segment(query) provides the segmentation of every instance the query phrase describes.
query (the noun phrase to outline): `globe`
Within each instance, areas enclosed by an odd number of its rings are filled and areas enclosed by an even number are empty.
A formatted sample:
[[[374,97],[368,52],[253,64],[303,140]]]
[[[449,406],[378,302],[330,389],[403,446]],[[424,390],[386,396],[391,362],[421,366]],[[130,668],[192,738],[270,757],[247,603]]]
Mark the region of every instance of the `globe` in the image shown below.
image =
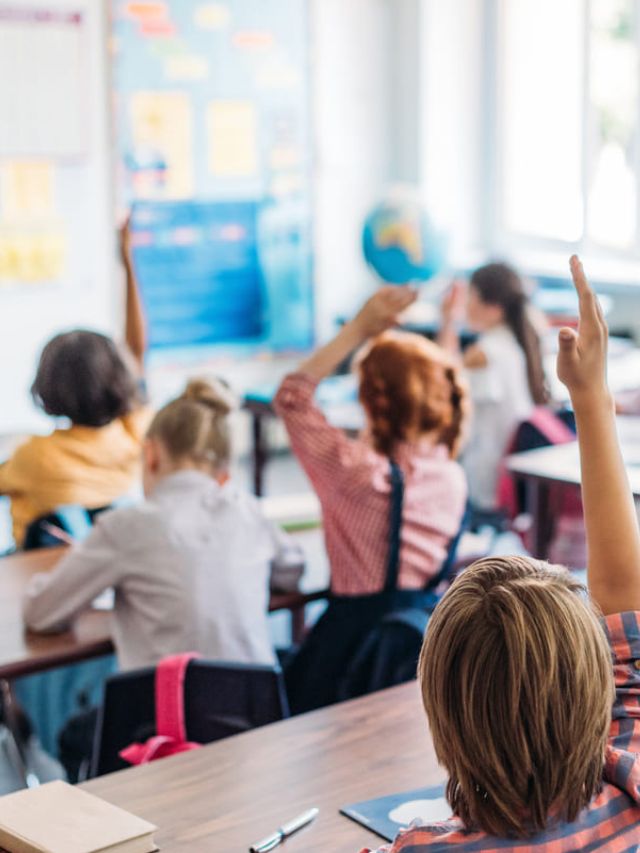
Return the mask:
[[[426,282],[441,271],[446,261],[446,242],[442,233],[438,232],[427,213],[412,193],[393,193],[374,208],[367,217],[363,228],[362,241],[364,256],[367,262],[379,277],[388,284],[401,284]]]

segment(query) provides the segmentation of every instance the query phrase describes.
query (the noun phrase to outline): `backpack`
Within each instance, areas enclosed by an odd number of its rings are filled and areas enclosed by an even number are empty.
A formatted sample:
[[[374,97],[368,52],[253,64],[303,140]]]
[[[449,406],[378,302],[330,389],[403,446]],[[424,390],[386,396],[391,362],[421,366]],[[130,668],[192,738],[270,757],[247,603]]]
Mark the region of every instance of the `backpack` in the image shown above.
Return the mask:
[[[156,734],[143,743],[134,743],[120,752],[120,757],[133,765],[145,764],[158,759],[199,748],[201,744],[186,741],[186,732],[184,698],[184,685],[187,666],[191,660],[200,656],[194,653],[186,653],[166,657],[157,665],[155,677]]]
[[[586,564],[586,547],[582,503],[579,490],[572,486],[557,483],[552,485],[549,491],[551,514],[556,522],[549,549],[548,560],[581,570]],[[506,456],[547,446],[564,444],[576,441],[575,427],[572,413],[567,412],[560,415],[540,405],[533,412],[530,418],[519,425],[514,434]],[[526,511],[526,485],[517,483],[508,470],[505,457],[502,464],[498,480],[497,499],[498,504],[513,522],[522,519]],[[528,527],[515,524],[526,548],[531,551],[531,545]]]

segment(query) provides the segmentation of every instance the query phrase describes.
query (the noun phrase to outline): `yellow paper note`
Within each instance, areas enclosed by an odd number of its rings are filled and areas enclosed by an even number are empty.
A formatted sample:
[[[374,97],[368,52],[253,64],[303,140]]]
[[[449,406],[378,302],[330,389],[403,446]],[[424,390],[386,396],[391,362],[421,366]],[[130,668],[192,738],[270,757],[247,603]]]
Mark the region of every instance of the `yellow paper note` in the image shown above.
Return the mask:
[[[59,226],[51,228],[33,231],[12,230],[0,230],[0,283],[35,283],[52,281],[62,279],[65,269],[67,252],[65,234]]]
[[[186,94],[175,92],[140,92],[132,95],[131,106],[134,151],[132,156],[138,166],[134,182],[136,197],[148,199],[179,199],[192,197],[194,189],[192,135],[192,113],[191,102]]]
[[[41,220],[52,216],[54,212],[54,169],[49,161],[7,161],[0,168],[0,211],[3,221],[8,222]]]
[[[196,8],[194,14],[194,21],[197,27],[209,30],[217,30],[222,29],[228,25],[231,15],[229,7],[221,3],[203,3]]]
[[[220,100],[210,102],[207,113],[207,120],[209,144],[209,167],[212,174],[221,177],[250,177],[256,174],[258,170],[257,117],[254,104],[248,101],[230,100]]]

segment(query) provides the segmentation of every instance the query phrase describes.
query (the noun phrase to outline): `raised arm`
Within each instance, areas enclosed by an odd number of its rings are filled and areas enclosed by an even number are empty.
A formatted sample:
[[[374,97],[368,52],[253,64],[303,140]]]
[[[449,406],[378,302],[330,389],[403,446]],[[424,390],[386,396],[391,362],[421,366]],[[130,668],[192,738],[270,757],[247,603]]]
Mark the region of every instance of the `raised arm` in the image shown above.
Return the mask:
[[[300,365],[299,371],[318,381],[332,374],[338,366],[369,338],[376,335],[397,324],[399,315],[417,299],[417,292],[411,286],[386,286],[379,289],[364,305],[353,319],[344,325],[335,337],[327,344],[320,348]]]
[[[128,217],[120,230],[120,244],[121,256],[126,278],[126,305],[125,336],[126,342],[138,365],[141,375],[144,375],[144,362],[147,350],[146,322],[133,260],[131,241],[130,217]]]
[[[640,536],[635,507],[617,437],[614,403],[607,384],[607,327],[598,300],[587,282],[581,262],[575,255],[571,259],[571,272],[579,300],[579,332],[564,327],[559,333],[558,376],[569,390],[576,418],[581,462],[582,488],[588,552],[588,585],[592,599],[599,605],[605,615],[632,610],[640,610]]]
[[[467,347],[463,353],[460,341],[459,327],[464,318],[464,308],[466,296],[466,284],[461,280],[456,278],[446,292],[441,305],[441,323],[437,338],[437,343],[461,363],[468,371],[486,367],[488,363],[487,357],[480,346],[476,344]]]

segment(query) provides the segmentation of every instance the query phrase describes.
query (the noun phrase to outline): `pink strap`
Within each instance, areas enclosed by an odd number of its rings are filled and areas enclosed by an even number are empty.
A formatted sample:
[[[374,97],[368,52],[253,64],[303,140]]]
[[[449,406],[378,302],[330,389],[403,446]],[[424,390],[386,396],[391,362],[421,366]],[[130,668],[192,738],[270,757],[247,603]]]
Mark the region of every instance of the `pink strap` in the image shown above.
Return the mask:
[[[200,656],[195,653],[191,652],[167,657],[160,661],[156,669],[155,684],[156,719],[156,733],[158,737],[166,738],[179,743],[186,742],[185,710],[184,705],[184,684],[188,662]]]
[[[170,738],[158,736],[151,737],[144,743],[135,743],[120,751],[119,755],[126,761],[135,766],[151,762],[160,758],[166,757],[199,748],[200,744],[189,742],[176,742]]]
[[[568,443],[576,440],[576,435],[564,422],[561,418],[545,407],[539,406],[534,409],[529,421],[532,425],[554,445]]]
[[[533,426],[553,445],[568,443],[575,440],[575,435],[567,425],[555,414],[545,406],[537,406],[527,421]],[[513,433],[507,453],[500,463],[496,498],[498,507],[506,510],[510,518],[514,518],[517,512],[517,500],[515,483],[513,478],[507,470],[506,461],[507,456],[515,452],[515,440],[520,424]]]

